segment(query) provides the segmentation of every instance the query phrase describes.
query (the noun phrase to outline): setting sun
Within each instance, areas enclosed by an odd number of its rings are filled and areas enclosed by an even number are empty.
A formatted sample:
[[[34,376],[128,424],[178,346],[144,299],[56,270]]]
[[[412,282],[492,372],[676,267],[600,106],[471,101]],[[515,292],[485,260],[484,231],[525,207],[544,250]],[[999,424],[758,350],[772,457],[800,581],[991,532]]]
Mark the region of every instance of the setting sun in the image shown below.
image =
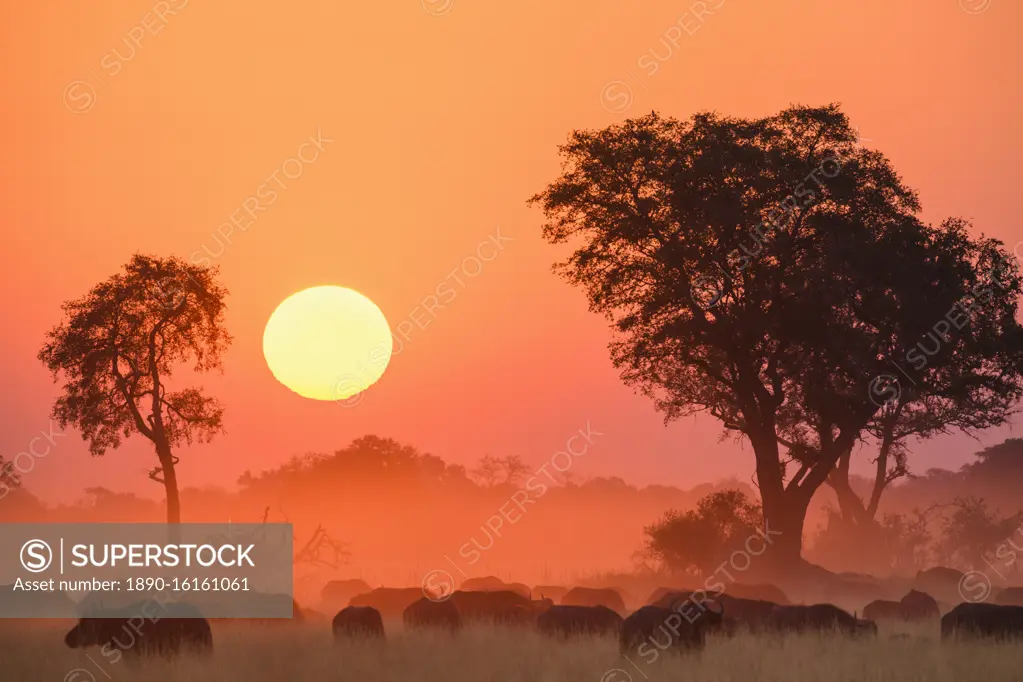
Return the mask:
[[[276,309],[268,320],[263,337],[263,351],[269,368],[278,381],[303,397],[319,400],[342,400],[364,391],[381,377],[389,362],[392,351],[392,337],[387,321],[380,309],[368,298],[354,290],[337,286],[318,286],[301,291],[285,299]]]

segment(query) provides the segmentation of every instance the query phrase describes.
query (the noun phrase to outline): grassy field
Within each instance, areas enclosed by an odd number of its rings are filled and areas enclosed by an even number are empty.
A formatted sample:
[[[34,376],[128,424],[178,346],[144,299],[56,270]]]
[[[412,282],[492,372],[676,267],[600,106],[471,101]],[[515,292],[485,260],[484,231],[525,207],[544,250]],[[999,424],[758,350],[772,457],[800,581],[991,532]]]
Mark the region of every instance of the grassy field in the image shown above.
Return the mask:
[[[609,639],[590,639],[564,643],[550,641],[534,633],[478,627],[454,636],[396,632],[386,642],[367,645],[333,643],[328,627],[299,626],[271,628],[233,625],[214,628],[215,652],[205,659],[183,657],[177,661],[151,660],[141,664],[105,660],[98,649],[72,650],[63,647],[63,630],[56,627],[23,629],[5,627],[0,632],[0,679],[12,682],[98,682],[112,681],[165,682],[287,682],[349,680],[361,682],[650,682],[803,682],[904,682],[927,681],[970,682],[1016,682],[1022,678],[1020,645],[988,643],[940,643],[935,629],[906,631],[908,638],[894,640],[886,630],[875,640],[850,640],[834,637],[755,638],[747,635],[729,639],[712,638],[703,654],[685,657],[665,655],[653,663],[637,658],[630,661],[618,656],[616,642]]]

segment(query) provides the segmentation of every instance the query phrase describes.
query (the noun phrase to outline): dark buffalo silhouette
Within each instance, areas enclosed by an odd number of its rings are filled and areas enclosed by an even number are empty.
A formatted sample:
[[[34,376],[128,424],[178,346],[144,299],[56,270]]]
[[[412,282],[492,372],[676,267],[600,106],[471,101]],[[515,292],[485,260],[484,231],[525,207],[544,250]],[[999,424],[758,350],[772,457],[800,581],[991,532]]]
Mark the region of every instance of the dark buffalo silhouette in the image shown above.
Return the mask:
[[[623,620],[619,614],[605,606],[585,606],[557,605],[551,607],[537,617],[537,628],[543,634],[554,637],[564,638],[583,635],[610,636],[618,637]]]
[[[329,580],[321,589],[320,596],[321,602],[331,610],[340,609],[348,605],[351,598],[371,591],[372,587],[362,579]]]
[[[400,619],[405,609],[411,604],[424,597],[424,591],[420,588],[402,588],[380,587],[367,593],[355,596],[349,601],[349,606],[371,606],[378,610],[384,619]]]
[[[1014,606],[1023,606],[1023,587],[1015,586],[1010,586],[1001,590],[997,595],[994,601],[997,605]]]
[[[775,606],[767,622],[768,628],[774,631],[785,633],[838,632],[849,635],[876,633],[876,624],[868,620],[861,620],[832,604],[818,604],[814,605],[795,605]]]
[[[557,604],[568,591],[568,587],[551,585],[537,585],[532,588],[530,596],[534,599],[550,599]]]
[[[179,654],[183,649],[198,652],[211,651],[213,646],[212,632],[209,623],[196,608],[186,604],[162,604],[153,601],[137,603],[126,608],[95,613],[98,617],[84,617],[66,634],[65,643],[69,648],[102,647],[103,654],[115,662],[120,659],[120,655],[131,657],[158,655],[170,657]],[[116,659],[112,656],[113,652],[120,652]]]
[[[604,606],[620,614],[626,613],[626,607],[620,593],[611,588],[598,588],[574,587],[567,592],[560,601],[561,605],[576,606]]]
[[[619,640],[619,649],[622,654],[635,653],[643,657],[660,651],[669,650],[679,652],[691,650],[701,650],[705,645],[707,632],[722,629],[724,618],[722,611],[709,608],[705,611],[697,611],[685,616],[678,610],[656,606],[646,605],[629,615],[621,625]]]
[[[458,590],[448,598],[456,607],[464,622],[486,622],[503,625],[532,625],[538,615],[554,604],[550,599],[535,601],[511,591],[478,592]]]
[[[413,629],[442,629],[455,632],[462,628],[462,619],[458,609],[452,599],[436,600],[424,597],[405,608],[403,615],[403,621],[406,628]]]
[[[941,634],[943,639],[950,638],[988,637],[1003,639],[1023,637],[1023,607],[980,603],[961,603],[941,618]]]
[[[941,617],[941,610],[936,600],[927,593],[912,589],[900,600],[904,620],[924,620],[937,619]]]
[[[340,610],[334,617],[331,623],[332,632],[336,640],[347,638],[385,638],[385,631],[381,614],[376,608],[369,606],[349,606]]]

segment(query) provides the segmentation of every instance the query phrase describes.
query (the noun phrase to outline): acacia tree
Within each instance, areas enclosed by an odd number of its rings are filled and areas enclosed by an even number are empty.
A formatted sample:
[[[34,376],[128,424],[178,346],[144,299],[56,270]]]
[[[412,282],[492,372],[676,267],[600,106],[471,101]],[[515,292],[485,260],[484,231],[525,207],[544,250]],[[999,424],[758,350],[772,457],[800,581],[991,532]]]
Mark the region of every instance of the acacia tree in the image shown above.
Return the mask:
[[[907,374],[921,396],[943,395],[941,379],[965,362],[984,392],[1019,383],[1020,327],[1014,320],[1021,279],[997,240],[970,237],[963,221],[951,220],[933,227],[918,220],[919,201],[880,153],[862,148],[845,115],[834,105],[819,108],[795,107],[759,120],[733,119],[705,113],[684,122],[652,114],[596,131],[576,131],[562,148],[562,176],[530,200],[545,212],[544,237],[552,243],[573,242],[578,248],[555,269],[587,293],[591,309],[608,317],[615,335],[609,350],[626,383],[651,397],[668,421],[703,411],[720,420],[725,430],[751,442],[767,531],[778,534],[771,546],[779,570],[798,566],[806,510],[812,496],[906,382],[897,372],[927,333],[940,330],[939,348],[926,348],[925,367]],[[956,308],[955,328],[944,320]]]
[[[135,254],[121,272],[95,286],[86,296],[63,304],[66,319],[49,332],[39,357],[52,373],[55,381],[64,378],[63,390],[53,406],[53,416],[64,426],[71,425],[79,429],[93,456],[100,456],[135,433],[153,442],[159,464],[148,473],[151,479],[165,486],[168,524],[181,522],[174,448],[196,442],[207,442],[222,429],[223,408],[216,398],[205,396],[200,387],[171,390],[167,381],[188,362],[195,373],[221,369],[221,356],[232,340],[224,327],[226,289],[216,281],[217,270],[193,265],[175,257],[161,258]]]

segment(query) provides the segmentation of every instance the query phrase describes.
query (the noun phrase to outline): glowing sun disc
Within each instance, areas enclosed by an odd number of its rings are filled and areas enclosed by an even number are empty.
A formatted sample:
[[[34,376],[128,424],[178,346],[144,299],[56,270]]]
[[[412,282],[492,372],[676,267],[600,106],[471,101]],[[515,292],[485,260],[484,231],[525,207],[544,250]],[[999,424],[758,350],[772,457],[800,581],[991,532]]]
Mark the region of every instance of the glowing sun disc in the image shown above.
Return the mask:
[[[304,397],[317,400],[343,400],[361,392],[378,381],[390,361],[393,343],[390,328],[384,315],[370,299],[355,290],[337,286],[317,286],[295,293],[280,303],[268,320],[263,334],[263,352],[269,368],[276,379],[293,391]]]

